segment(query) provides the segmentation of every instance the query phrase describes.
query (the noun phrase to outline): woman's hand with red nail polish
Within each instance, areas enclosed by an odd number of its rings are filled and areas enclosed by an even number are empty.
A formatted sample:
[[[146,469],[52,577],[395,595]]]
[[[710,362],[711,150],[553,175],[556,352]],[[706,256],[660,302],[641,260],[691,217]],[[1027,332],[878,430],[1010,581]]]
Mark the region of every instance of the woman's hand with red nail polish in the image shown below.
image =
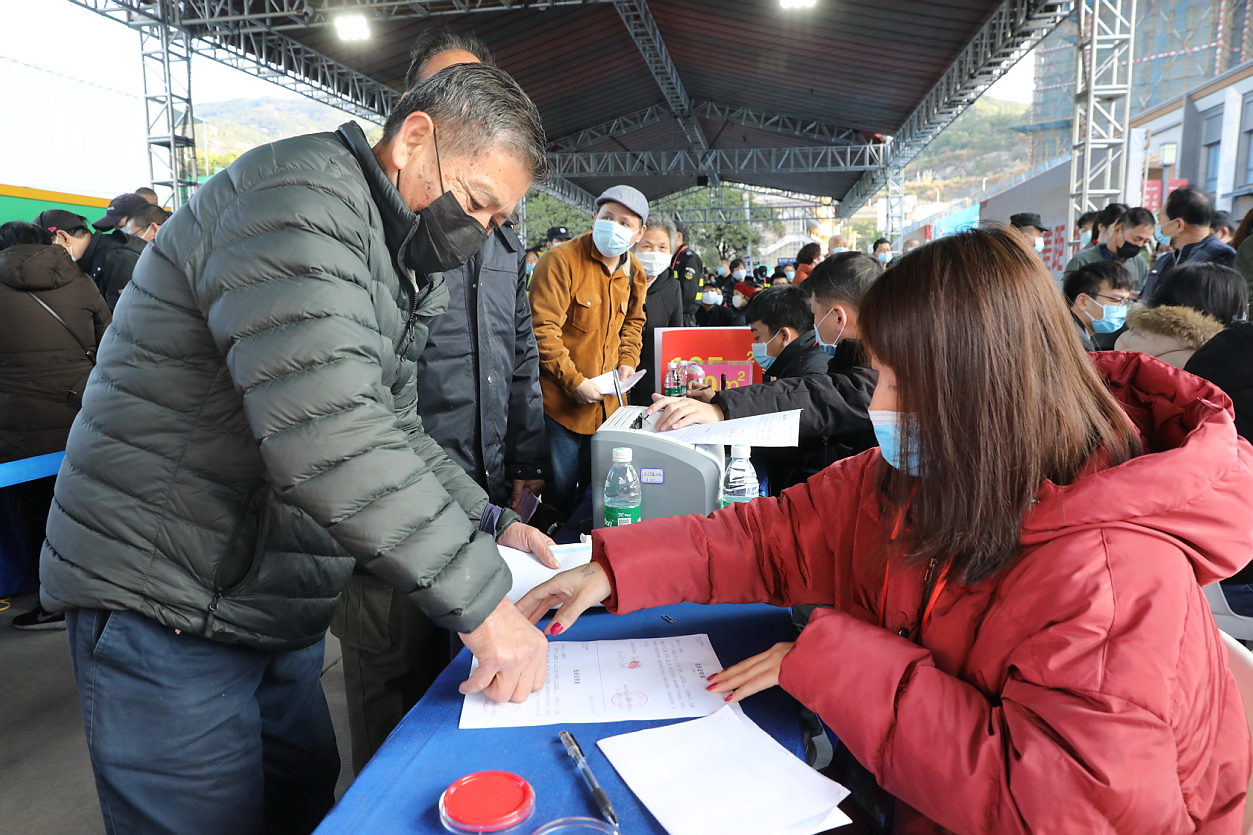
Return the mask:
[[[782,661],[795,645],[794,642],[783,642],[775,645],[765,652],[747,659],[708,678],[708,680],[718,679],[706,689],[718,693],[730,691],[724,701],[738,702],[751,695],[777,685]]]

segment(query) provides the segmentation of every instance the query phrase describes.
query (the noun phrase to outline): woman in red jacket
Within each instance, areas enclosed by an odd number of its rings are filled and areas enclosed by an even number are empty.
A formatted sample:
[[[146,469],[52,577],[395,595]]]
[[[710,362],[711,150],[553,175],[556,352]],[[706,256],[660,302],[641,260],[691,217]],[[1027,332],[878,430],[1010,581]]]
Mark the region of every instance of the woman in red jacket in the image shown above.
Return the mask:
[[[1036,255],[999,227],[952,235],[900,258],[868,292],[861,308],[861,334],[881,376],[871,407],[881,448],[840,462],[776,498],[735,505],[705,517],[685,515],[594,534],[593,565],[558,575],[519,602],[533,621],[560,603],[549,632],[561,632],[595,601],[619,613],[682,601],[823,604],[799,638],[721,672],[710,687],[736,701],[777,683],[822,716],[856,758],[895,799],[895,831],[978,833],[1238,833],[1252,762],[1243,706],[1200,586],[1233,574],[1253,550],[1253,449],[1236,435],[1228,398],[1210,384],[1143,355],[1110,353],[1091,360],[1080,348],[1060,294]]]

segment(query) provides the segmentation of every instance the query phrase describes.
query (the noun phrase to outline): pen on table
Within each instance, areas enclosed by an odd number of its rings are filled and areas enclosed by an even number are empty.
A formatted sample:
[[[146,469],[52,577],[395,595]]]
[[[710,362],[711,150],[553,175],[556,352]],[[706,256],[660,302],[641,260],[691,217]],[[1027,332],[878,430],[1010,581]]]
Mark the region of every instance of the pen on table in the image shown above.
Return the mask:
[[[561,730],[559,736],[569,755],[575,762],[576,766],[587,782],[592,791],[594,799],[603,817],[617,829],[618,820],[613,808],[606,794],[591,771],[581,748],[573,736],[567,731]]]

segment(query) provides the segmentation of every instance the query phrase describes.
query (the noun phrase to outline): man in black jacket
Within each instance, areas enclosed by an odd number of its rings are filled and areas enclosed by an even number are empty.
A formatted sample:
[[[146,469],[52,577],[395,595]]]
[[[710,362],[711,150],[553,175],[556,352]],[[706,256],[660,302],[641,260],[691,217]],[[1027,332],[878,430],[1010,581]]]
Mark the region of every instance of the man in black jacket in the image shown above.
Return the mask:
[[[549,455],[538,377],[538,356],[526,290],[525,251],[510,224],[497,228],[468,262],[443,273],[449,296],[447,312],[432,320],[424,351],[417,361],[417,409],[428,435],[485,490],[492,505],[518,510],[525,489],[538,496],[544,483]],[[449,661],[449,635],[385,581],[364,571],[357,571],[337,608],[331,631],[341,639],[354,771],[359,771]],[[487,48],[472,36],[441,28],[425,31],[411,49],[411,76],[416,84],[451,65],[471,63],[492,64]]]
[[[115,308],[121,293],[130,282],[138,257],[144,250],[147,242],[118,230],[90,232],[86,219],[67,211],[54,209],[43,211],[34,222],[52,232],[57,241],[71,251],[82,271],[92,278],[111,311]]]
[[[782,473],[769,484],[772,495],[800,482],[839,459],[856,454],[877,445],[868,411],[877,376],[867,365],[858,341],[857,312],[861,297],[883,270],[873,259],[861,253],[844,252],[821,261],[798,290],[807,293],[816,322],[815,337],[830,358],[826,371],[718,392],[708,403],[692,398],[657,398],[649,412],[665,410],[657,425],[657,431],[802,408],[798,448],[787,450],[788,459],[773,463]],[[763,295],[781,291],[768,289]]]
[[[1141,292],[1143,298],[1149,301],[1165,275],[1178,264],[1211,262],[1232,268],[1237,252],[1217,237],[1211,227],[1214,219],[1214,204],[1206,194],[1192,187],[1185,187],[1176,190],[1169,195],[1163,208],[1160,227],[1161,232],[1169,237],[1174,251],[1165,254],[1155,262]]]
[[[783,286],[755,294],[746,307],[744,316],[753,336],[754,359],[762,368],[765,381],[825,372],[829,358],[816,342],[814,331],[814,315],[810,307],[808,295],[801,287]]]

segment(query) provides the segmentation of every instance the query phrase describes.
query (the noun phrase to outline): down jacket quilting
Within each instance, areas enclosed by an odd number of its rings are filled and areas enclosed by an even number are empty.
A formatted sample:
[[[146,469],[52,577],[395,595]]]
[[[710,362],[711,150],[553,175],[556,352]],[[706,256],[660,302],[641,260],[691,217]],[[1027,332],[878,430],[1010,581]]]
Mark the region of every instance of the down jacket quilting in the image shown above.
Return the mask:
[[[475,531],[487,496],[425,433],[415,408],[414,360],[424,345],[427,323],[447,306],[442,275],[421,276],[404,267],[399,256],[418,221],[383,173],[358,127],[350,122],[337,133],[297,137],[251,150],[201,188],[163,227],[141,258],[101,346],[59,477],[41,564],[42,602],[51,611],[80,607],[133,610],[172,627],[220,641],[267,649],[298,648],[320,640],[356,561],[400,589],[439,624],[465,632],[475,628],[505,596],[511,580],[490,534]],[[517,516],[505,513],[498,530]]]
[[[875,485],[882,458],[877,449],[839,462],[779,497],[739,504],[704,517],[682,516],[593,533],[593,557],[612,573],[611,611],[623,612],[680,601],[834,605],[817,611],[782,664],[778,684],[819,714],[897,802],[895,831],[911,833],[1240,833],[1250,770],[1250,740],[1242,700],[1227,666],[1227,654],[1201,588],[1235,572],[1253,550],[1253,448],[1235,433],[1229,399],[1207,382],[1141,354],[1111,353],[1094,358],[1142,436],[1146,453],[1115,467],[1097,467],[1067,486],[1044,482],[1023,525],[1017,562],[988,580],[967,587],[953,580],[935,587],[929,620],[923,617],[924,568],[906,568],[884,550],[884,530],[898,514],[881,511]]]

